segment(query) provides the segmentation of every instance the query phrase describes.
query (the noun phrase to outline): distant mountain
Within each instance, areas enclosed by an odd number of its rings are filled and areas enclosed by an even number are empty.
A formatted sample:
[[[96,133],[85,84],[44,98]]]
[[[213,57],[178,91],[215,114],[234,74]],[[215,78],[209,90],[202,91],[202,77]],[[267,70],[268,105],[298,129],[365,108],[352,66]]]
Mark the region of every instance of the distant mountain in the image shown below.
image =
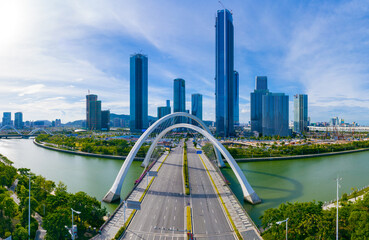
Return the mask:
[[[62,126],[73,127],[80,127],[78,128],[82,127],[85,127],[85,122],[87,121],[83,120],[75,120],[77,121],[69,122],[61,125],[64,125]]]
[[[111,120],[115,118],[123,119],[127,121],[131,120],[130,119],[130,115],[122,114],[120,114],[110,113],[110,118]],[[157,119],[157,118],[152,116],[148,116],[149,123],[151,121],[156,121]]]

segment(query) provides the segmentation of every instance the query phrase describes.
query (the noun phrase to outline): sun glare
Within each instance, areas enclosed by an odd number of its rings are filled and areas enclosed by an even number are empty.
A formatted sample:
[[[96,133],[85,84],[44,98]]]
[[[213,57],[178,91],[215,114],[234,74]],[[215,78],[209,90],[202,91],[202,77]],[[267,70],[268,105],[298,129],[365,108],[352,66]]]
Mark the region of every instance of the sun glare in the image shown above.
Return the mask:
[[[20,1],[12,1],[6,0],[4,1],[0,1],[0,49],[3,49],[15,43],[19,39],[16,39],[20,36],[22,29],[22,23],[24,18],[24,14],[21,3]]]

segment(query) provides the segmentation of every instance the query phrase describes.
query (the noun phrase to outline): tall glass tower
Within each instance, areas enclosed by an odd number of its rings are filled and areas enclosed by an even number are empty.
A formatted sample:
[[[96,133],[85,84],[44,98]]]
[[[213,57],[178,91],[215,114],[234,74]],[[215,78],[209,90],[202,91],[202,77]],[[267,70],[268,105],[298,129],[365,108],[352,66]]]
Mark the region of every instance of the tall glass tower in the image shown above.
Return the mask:
[[[255,88],[254,92],[252,92],[250,97],[251,101],[250,100],[251,110],[250,112],[251,116],[251,131],[253,132],[255,131],[259,133],[262,133],[262,121],[263,117],[262,106],[262,96],[267,94],[269,92],[267,86],[267,77],[265,76],[256,76],[255,83]]]
[[[185,80],[180,78],[176,78],[178,79],[174,79],[173,98],[173,112],[186,112],[186,108],[185,91]],[[184,120],[181,116],[178,121],[175,122],[178,123],[184,122]]]
[[[140,54],[135,54],[130,56],[130,130],[133,132],[140,132],[148,127],[148,60],[147,56]]]
[[[202,95],[200,94],[192,94],[191,103],[191,114],[197,117],[201,120],[202,120],[203,111],[202,108]]]
[[[308,130],[307,126],[308,120],[308,96],[305,94],[296,94],[298,95],[294,95],[294,131],[298,133],[302,133],[307,131]]]
[[[289,96],[282,93],[268,93],[262,96],[262,132],[263,136],[289,136],[290,132],[289,131]]]
[[[235,126],[239,126],[239,73],[236,71],[234,71],[234,90],[233,94],[234,98],[234,124]]]
[[[86,121],[87,129],[90,130],[101,130],[101,101],[97,100],[98,96],[93,94],[90,94],[86,95]]]
[[[215,28],[216,26],[216,75],[215,79],[216,119],[216,132],[218,136],[228,137],[234,134],[234,82],[234,39],[233,18],[231,12],[226,9],[222,10],[218,10],[217,14]]]

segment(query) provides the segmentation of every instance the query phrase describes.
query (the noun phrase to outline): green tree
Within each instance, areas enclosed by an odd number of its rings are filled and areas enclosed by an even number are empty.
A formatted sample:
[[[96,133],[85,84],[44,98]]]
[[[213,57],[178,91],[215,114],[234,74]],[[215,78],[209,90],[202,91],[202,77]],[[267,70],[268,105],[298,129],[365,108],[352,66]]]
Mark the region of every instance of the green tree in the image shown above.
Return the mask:
[[[71,224],[71,215],[70,210],[65,208],[60,208],[62,209],[58,209],[53,213],[48,214],[44,219],[43,226],[43,227],[47,232],[46,236],[46,240],[64,240],[67,235],[69,234],[65,226],[70,226]]]
[[[11,239],[16,240],[23,240],[28,239],[28,231],[23,227],[19,225],[15,230],[12,237],[14,237]]]

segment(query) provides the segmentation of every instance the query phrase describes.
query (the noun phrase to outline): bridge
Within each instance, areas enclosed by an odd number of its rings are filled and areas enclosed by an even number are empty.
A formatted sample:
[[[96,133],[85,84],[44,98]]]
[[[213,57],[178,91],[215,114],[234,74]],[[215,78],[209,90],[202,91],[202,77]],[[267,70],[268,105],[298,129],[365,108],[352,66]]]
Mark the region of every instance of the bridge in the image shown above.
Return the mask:
[[[26,138],[38,136],[39,132],[43,132],[50,135],[54,135],[51,132],[46,129],[42,128],[38,128],[34,129],[30,132],[25,134],[20,132],[20,131],[13,126],[11,125],[5,125],[0,128],[0,138]],[[9,129],[15,132],[17,134],[8,134],[7,135],[6,130]]]
[[[127,204],[121,203],[115,212],[101,228],[101,234],[93,239],[112,239],[122,226],[124,230],[118,239],[187,239],[187,234],[191,234],[198,239],[204,238],[219,239],[261,239],[259,232],[239,202],[225,182],[219,170],[219,166],[225,166],[220,154],[226,159],[234,173],[243,191],[244,199],[252,204],[262,202],[248,182],[242,171],[228,151],[213,137],[201,120],[192,115],[185,113],[173,113],[160,119],[147,129],[137,141],[122,166],[115,181],[103,200],[109,202],[120,200],[120,193],[125,177],[136,154],[145,140],[158,129],[157,135],[152,143],[143,163],[143,167],[148,167],[150,162],[152,152],[156,145],[165,134],[176,129],[188,129],[204,136],[213,144],[216,153],[218,166],[215,165],[200,151],[194,148],[191,141],[188,142],[188,170],[190,194],[186,195],[183,177],[183,142],[152,165],[151,171],[157,172],[157,176],[145,176],[146,181],[140,182],[126,199],[130,202],[136,202],[140,207],[136,209],[127,209]],[[176,123],[178,119],[189,118],[199,124]]]

